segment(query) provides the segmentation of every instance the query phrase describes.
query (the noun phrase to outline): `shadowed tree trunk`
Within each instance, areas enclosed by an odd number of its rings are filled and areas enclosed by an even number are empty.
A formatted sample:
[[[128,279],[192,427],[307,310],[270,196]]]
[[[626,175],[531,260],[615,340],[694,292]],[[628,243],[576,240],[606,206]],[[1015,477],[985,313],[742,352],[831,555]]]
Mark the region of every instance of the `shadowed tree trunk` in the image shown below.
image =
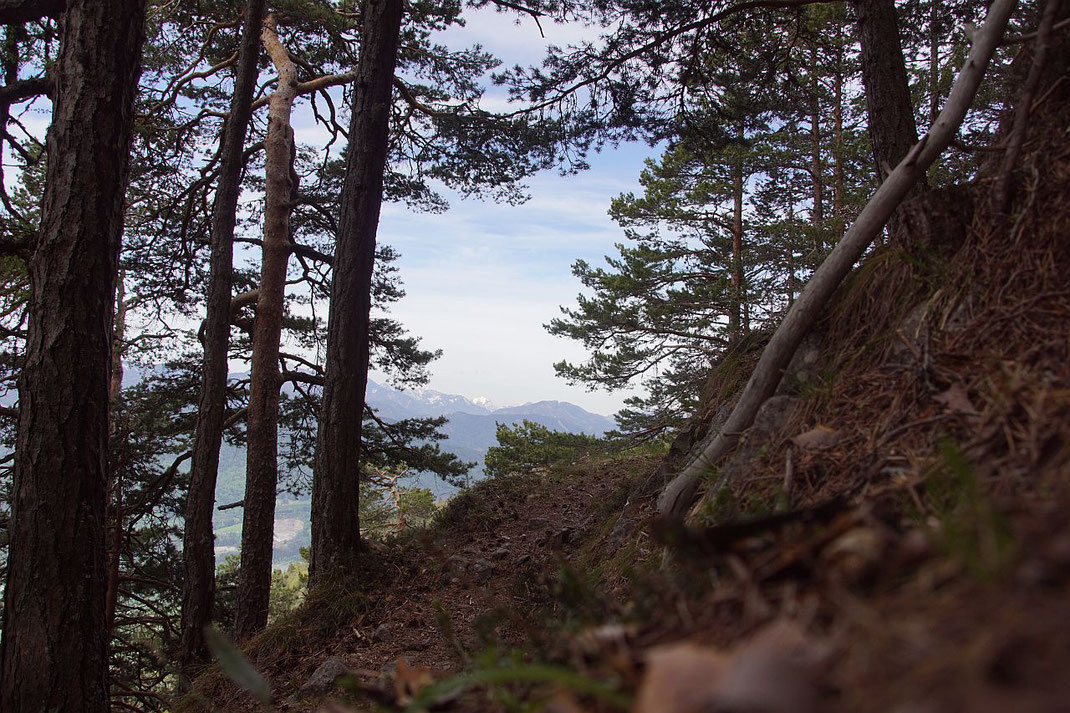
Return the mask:
[[[358,499],[362,421],[369,360],[369,330],[372,272],[386,158],[393,77],[403,5],[402,0],[365,0],[358,74],[350,129],[346,174],[342,195],[338,240],[334,258],[323,397],[318,430],[312,501],[312,543],[310,567],[310,588],[335,572],[352,572],[359,543]]]
[[[867,112],[869,132],[873,150],[878,185],[882,183],[890,171],[895,168],[918,139],[917,131],[894,4],[894,0],[855,0],[856,24],[861,50],[860,57]],[[910,191],[911,196],[924,192],[926,185],[924,175]],[[888,224],[893,234],[897,231],[899,220],[894,213]]]
[[[833,180],[834,184],[833,209],[835,228],[833,237],[835,243],[841,239],[846,228],[844,191],[845,187],[843,121],[844,98],[843,94],[844,74],[844,57],[845,53],[842,28],[837,23],[834,37],[836,57],[834,77],[833,118]]]
[[[215,586],[215,564],[212,519],[220,449],[225,414],[233,264],[233,239],[243,160],[243,148],[251,113],[253,93],[258,75],[259,43],[265,0],[248,0],[233,97],[224,130],[220,173],[213,206],[209,287],[206,322],[203,334],[204,349],[203,372],[186,510],[183,543],[184,582],[179,659],[184,673],[208,661],[209,655],[202,631],[210,620]]]
[[[39,239],[29,265],[30,292],[25,362],[19,381],[19,409],[3,639],[0,645],[0,709],[7,713],[50,711],[103,713],[109,709],[106,609],[105,541],[109,404],[115,292],[135,94],[144,34],[145,0],[84,0],[71,2],[63,19],[52,122],[47,135],[48,160]]]
[[[241,567],[238,581],[235,632],[239,640],[247,639],[264,628],[267,621],[272,563],[273,529],[278,474],[277,455],[279,393],[280,387],[279,354],[284,308],[287,265],[291,249],[290,220],[297,186],[293,169],[294,139],[290,119],[297,86],[297,68],[278,39],[275,18],[272,14],[264,23],[262,41],[279,75],[278,85],[269,102],[269,119],[265,143],[265,196],[262,268],[252,340],[250,392],[247,422],[247,468],[241,553]]]
[[[824,218],[824,168],[821,154],[824,140],[821,130],[821,105],[820,96],[821,86],[818,77],[819,53],[816,39],[811,42],[809,50],[811,66],[811,83],[809,89],[810,114],[809,121],[810,126],[811,152],[810,172],[811,176],[812,197],[811,218],[815,228],[823,228]],[[818,231],[823,234],[823,230]]]
[[[732,270],[731,275],[732,295],[729,314],[729,328],[730,339],[734,342],[739,340],[750,329],[744,314],[744,306],[746,302],[746,292],[744,283],[743,250],[744,227],[743,223],[744,169],[741,151],[734,159],[732,170],[732,185],[733,207],[731,232],[732,236]],[[739,146],[743,146],[745,133],[742,121],[736,126],[736,139]]]

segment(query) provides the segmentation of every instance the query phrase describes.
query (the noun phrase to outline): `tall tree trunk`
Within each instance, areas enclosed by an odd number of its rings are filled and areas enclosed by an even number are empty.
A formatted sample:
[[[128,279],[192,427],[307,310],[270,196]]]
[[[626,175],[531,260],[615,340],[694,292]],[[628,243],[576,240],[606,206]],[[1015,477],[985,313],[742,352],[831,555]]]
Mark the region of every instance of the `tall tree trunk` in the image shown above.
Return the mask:
[[[939,111],[940,101],[939,77],[940,73],[940,67],[939,54],[941,45],[942,33],[939,11],[943,3],[936,0],[931,0],[929,8],[929,25],[928,29],[929,39],[928,76],[929,82],[929,103],[928,120],[930,124],[934,122]]]
[[[269,118],[265,144],[265,196],[262,268],[252,340],[250,392],[247,422],[247,466],[240,571],[238,582],[235,632],[239,640],[248,638],[263,629],[267,621],[272,563],[273,530],[278,473],[277,456],[278,417],[280,382],[279,355],[284,309],[287,266],[291,248],[290,219],[297,187],[293,166],[294,138],[290,120],[297,84],[297,69],[277,37],[275,15],[269,15],[264,24],[262,41],[279,75],[277,88],[269,100]]]
[[[12,505],[8,578],[4,595],[5,628],[0,646],[0,709],[7,713],[50,711],[103,713],[109,709],[107,649],[105,547],[109,392],[115,292],[135,94],[144,34],[145,0],[72,0],[63,19],[53,116],[47,136],[48,162],[39,239],[29,265],[30,293],[25,361],[19,382],[19,410]]]
[[[890,171],[895,168],[918,139],[917,131],[896,15],[894,0],[855,0],[856,22],[861,50],[860,56],[868,119],[868,125],[873,151],[878,185],[882,183]],[[918,183],[912,187],[910,195],[916,195],[925,191],[925,179],[923,175]],[[888,224],[893,234],[898,231],[899,219],[894,213]]]
[[[729,328],[730,338],[734,341],[739,339],[747,328],[744,324],[744,306],[745,298],[743,264],[743,213],[744,169],[742,155],[742,147],[744,136],[742,122],[737,126],[736,137],[741,150],[735,159],[732,168],[732,186],[733,206],[732,229],[732,272],[731,276],[732,290],[729,318]]]
[[[787,302],[789,309],[794,303],[796,295],[797,270],[795,262],[794,249],[794,230],[789,230],[789,241],[787,253],[787,267],[788,271],[787,288]],[[788,202],[787,212],[788,226],[793,225],[795,216],[794,213],[795,207],[794,200]]]
[[[342,194],[338,241],[334,258],[322,408],[320,415],[312,500],[312,542],[309,586],[314,586],[335,573],[353,572],[359,541],[358,503],[361,436],[369,360],[369,330],[372,274],[387,149],[392,86],[403,5],[402,0],[365,0],[358,74],[350,129],[346,176]]]
[[[107,547],[107,573],[106,620],[109,633],[113,630],[118,595],[120,564],[123,536],[123,496],[122,473],[124,465],[125,443],[126,436],[120,423],[119,402],[124,374],[122,358],[124,350],[127,311],[129,306],[125,298],[124,274],[120,271],[116,287],[112,365],[109,386],[109,450],[113,459],[109,463],[112,512]]]
[[[836,67],[834,77],[833,119],[834,128],[833,147],[833,192],[833,208],[835,227],[835,239],[837,243],[842,237],[846,228],[844,192],[845,188],[843,123],[844,96],[843,85],[845,80],[843,35],[842,28],[837,24],[835,39],[836,53]]]
[[[210,659],[203,632],[210,620],[215,588],[215,562],[212,518],[226,401],[233,261],[233,240],[243,164],[243,151],[258,72],[259,41],[266,0],[249,0],[246,10],[233,96],[224,129],[220,172],[213,205],[209,286],[203,341],[204,345],[203,371],[186,509],[183,548],[184,582],[179,657],[181,667],[186,676]]]
[[[810,92],[810,114],[811,164],[810,169],[812,185],[812,198],[811,219],[815,229],[821,228],[824,221],[824,189],[822,153],[822,138],[820,120],[820,83],[818,79],[818,51],[816,38],[810,46],[811,81]]]

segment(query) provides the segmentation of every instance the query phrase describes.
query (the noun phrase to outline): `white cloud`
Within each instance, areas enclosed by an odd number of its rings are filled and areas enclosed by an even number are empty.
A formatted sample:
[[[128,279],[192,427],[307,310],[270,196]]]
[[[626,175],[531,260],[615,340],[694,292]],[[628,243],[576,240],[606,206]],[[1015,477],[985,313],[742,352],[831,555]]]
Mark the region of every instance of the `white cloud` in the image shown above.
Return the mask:
[[[582,287],[569,270],[578,257],[598,264],[623,234],[606,214],[610,200],[620,192],[635,188],[646,147],[627,147],[620,151],[597,156],[590,171],[567,178],[548,172],[532,181],[532,201],[519,207],[472,201],[454,201],[451,210],[441,215],[414,214],[397,205],[384,206],[379,239],[400,249],[399,264],[407,295],[392,311],[413,333],[424,338],[424,347],[444,349],[444,356],[432,365],[432,388],[471,396],[483,395],[502,403],[554,399],[571,401],[596,412],[611,413],[620,408],[626,395],[587,392],[583,387],[573,387],[556,377],[551,364],[559,360],[582,361],[586,355],[578,344],[550,336],[542,326],[560,313],[559,306],[573,304]]]

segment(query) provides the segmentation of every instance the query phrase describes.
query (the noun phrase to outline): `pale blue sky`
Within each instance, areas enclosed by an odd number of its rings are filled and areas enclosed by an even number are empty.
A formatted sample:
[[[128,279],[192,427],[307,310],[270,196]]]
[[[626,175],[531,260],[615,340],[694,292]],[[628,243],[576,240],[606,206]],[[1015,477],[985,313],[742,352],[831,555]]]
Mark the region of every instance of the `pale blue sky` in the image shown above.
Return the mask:
[[[582,285],[571,274],[571,264],[579,257],[598,265],[622,238],[621,230],[606,215],[610,200],[623,191],[635,190],[647,147],[631,145],[594,156],[589,171],[565,178],[548,171],[530,182],[531,201],[517,207],[487,202],[452,200],[449,212],[439,215],[413,214],[400,205],[384,205],[379,240],[396,247],[401,254],[399,265],[407,296],[391,311],[429,347],[444,349],[443,357],[433,365],[432,389],[474,397],[484,396],[502,405],[547,399],[570,401],[592,411],[609,414],[619,409],[625,395],[587,392],[582,386],[570,386],[554,375],[552,364],[560,359],[583,360],[585,353],[579,344],[550,336],[542,326],[559,314],[559,305],[573,305]]]
[[[555,376],[552,364],[563,358],[575,361],[586,358],[580,344],[550,336],[542,326],[559,313],[559,305],[573,305],[582,285],[571,274],[571,264],[580,257],[598,265],[624,235],[606,214],[611,200],[622,192],[638,190],[638,177],[645,158],[656,151],[643,144],[611,148],[590,157],[591,170],[567,177],[549,170],[528,181],[530,201],[517,207],[448,196],[452,208],[441,215],[413,214],[400,205],[384,205],[379,237],[400,251],[399,269],[408,296],[391,311],[430,348],[443,349],[443,357],[432,365],[431,389],[474,397],[483,396],[503,405],[548,399],[570,401],[597,413],[611,414],[621,407],[626,394],[591,393],[581,386],[570,386]],[[439,39],[453,47],[480,44],[509,65],[539,63],[548,44],[565,45],[591,33],[583,28],[543,23],[545,39],[530,19],[517,22],[509,15],[485,11],[472,16],[465,29],[453,28]],[[502,101],[492,94],[484,105],[488,108]]]

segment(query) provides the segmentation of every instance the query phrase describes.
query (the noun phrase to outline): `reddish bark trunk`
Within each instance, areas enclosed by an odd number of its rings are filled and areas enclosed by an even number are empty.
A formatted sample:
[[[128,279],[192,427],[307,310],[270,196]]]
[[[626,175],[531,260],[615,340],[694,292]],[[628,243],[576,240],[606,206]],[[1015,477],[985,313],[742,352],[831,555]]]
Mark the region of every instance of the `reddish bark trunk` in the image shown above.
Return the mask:
[[[860,56],[868,119],[868,125],[873,151],[877,181],[880,185],[918,140],[917,131],[893,0],[855,0],[857,27],[861,50]],[[910,191],[911,196],[924,192],[927,184],[924,175]],[[899,220],[896,213],[887,223],[893,234],[898,230]]]
[[[277,458],[279,394],[280,387],[279,354],[284,308],[287,265],[291,249],[290,220],[296,187],[293,183],[293,132],[290,126],[292,106],[296,95],[297,69],[278,40],[274,16],[268,16],[261,37],[279,75],[278,85],[269,102],[269,120],[266,138],[264,233],[262,268],[252,340],[249,409],[247,419],[247,468],[241,554],[241,568],[238,581],[235,632],[239,640],[247,639],[264,628],[267,621],[272,564],[273,530],[278,473]]]

